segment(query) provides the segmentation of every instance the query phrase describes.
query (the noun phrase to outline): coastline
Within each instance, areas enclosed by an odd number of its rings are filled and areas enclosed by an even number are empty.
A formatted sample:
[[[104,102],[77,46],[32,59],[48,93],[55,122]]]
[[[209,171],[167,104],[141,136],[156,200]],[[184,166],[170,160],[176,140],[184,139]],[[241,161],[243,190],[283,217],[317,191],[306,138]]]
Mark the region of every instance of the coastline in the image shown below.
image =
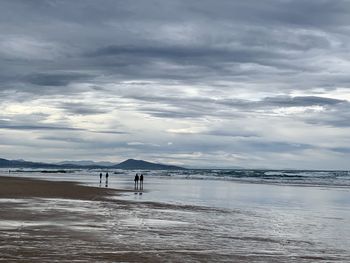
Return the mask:
[[[246,207],[240,208],[237,204],[230,209],[222,209],[215,206],[200,206],[181,204],[164,204],[165,196],[154,199],[161,202],[139,201],[139,197],[153,193],[145,191],[143,195],[135,195],[135,201],[118,199],[118,195],[132,190],[118,190],[80,185],[74,182],[54,181],[0,176],[0,262],[108,262],[293,262],[346,262],[350,257],[346,239],[338,239],[339,233],[349,233],[349,227],[346,220],[350,217],[345,211],[327,209],[326,215],[320,214],[315,206],[284,208],[270,204],[259,203],[259,206],[249,206],[249,200],[243,200]],[[253,195],[247,190],[254,191],[248,184],[244,190],[241,185],[229,186],[230,191],[245,193],[247,197]],[[276,196],[263,189],[272,187],[268,186],[262,188],[256,185],[255,192],[262,190],[264,196],[271,198]],[[208,186],[213,192],[224,189],[210,182],[203,182],[203,186]],[[195,192],[181,185],[170,185],[180,191]],[[294,188],[309,193],[311,189]],[[169,187],[169,181],[165,182],[160,187]],[[325,242],[332,236],[334,243]],[[111,179],[111,186],[122,186],[122,184],[114,184]],[[198,180],[191,185],[198,188]],[[310,222],[315,226],[310,231]],[[183,181],[187,185],[192,181]],[[322,226],[324,231],[318,231]],[[170,195],[175,200],[180,200]],[[151,189],[156,192],[156,188]]]
[[[37,179],[0,176],[0,262],[71,262],[75,261],[84,262],[170,262],[189,261],[210,262],[218,257],[214,251],[183,246],[178,241],[174,244],[168,244],[161,248],[144,241],[142,236],[153,228],[154,234],[165,240],[173,235],[177,238],[179,231],[188,224],[180,221],[172,221],[173,212],[190,213],[197,210],[195,207],[170,205],[150,202],[144,203],[120,200],[111,197],[130,190],[120,190],[80,185],[76,182],[52,181]],[[169,218],[157,215],[158,219],[153,218],[155,213],[167,213],[172,210]],[[150,213],[151,218],[140,219],[136,214]],[[144,225],[146,221],[149,226],[145,229],[140,228],[138,224]],[[223,257],[227,259],[228,255],[224,253]]]

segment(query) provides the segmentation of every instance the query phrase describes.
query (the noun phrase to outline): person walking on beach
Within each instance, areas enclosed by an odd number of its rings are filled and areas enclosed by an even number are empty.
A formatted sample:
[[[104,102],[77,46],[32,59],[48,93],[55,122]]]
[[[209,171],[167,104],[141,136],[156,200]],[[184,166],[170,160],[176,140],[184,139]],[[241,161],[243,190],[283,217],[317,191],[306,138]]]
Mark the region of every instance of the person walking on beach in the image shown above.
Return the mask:
[[[100,180],[100,185],[102,182],[102,173],[99,174]]]
[[[138,189],[139,175],[136,173],[134,180],[135,184],[135,190],[137,190]]]
[[[143,190],[143,180],[144,178],[142,173],[140,176],[140,190]]]
[[[108,179],[109,175],[107,171],[106,176],[106,181],[105,185],[107,188],[108,184]]]

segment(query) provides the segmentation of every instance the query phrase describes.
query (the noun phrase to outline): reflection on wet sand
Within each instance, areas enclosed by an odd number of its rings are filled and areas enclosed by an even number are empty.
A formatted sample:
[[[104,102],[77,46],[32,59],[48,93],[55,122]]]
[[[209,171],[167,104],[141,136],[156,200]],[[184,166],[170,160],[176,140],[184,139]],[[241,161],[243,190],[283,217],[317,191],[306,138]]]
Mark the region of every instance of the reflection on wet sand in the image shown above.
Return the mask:
[[[302,262],[302,260],[325,260],[330,261],[345,260],[341,251],[331,250],[325,248],[319,249],[316,243],[275,235],[262,237],[260,232],[245,231],[249,229],[254,230],[254,217],[238,211],[212,210],[193,207],[165,206],[149,203],[149,204],[109,201],[89,201],[54,199],[25,199],[16,203],[0,202],[2,213],[0,224],[0,245],[2,257],[0,261],[7,262],[19,260],[23,262],[44,262],[49,259],[52,261],[69,262],[80,260],[87,262],[113,262],[117,261],[162,262],[166,261],[181,262],[191,262],[195,261],[208,262],[218,261],[235,262]],[[215,225],[211,224],[215,217]]]
[[[133,202],[101,197],[93,200],[88,196],[78,199],[36,196],[34,194],[28,198],[15,199],[9,198],[0,199],[0,262],[167,262],[332,262],[347,261],[350,257],[342,248],[327,247],[321,241],[307,238],[308,232],[314,228],[304,229],[305,236],[300,235],[297,223],[298,218],[287,219],[287,215],[240,209],[225,209],[184,205],[172,205],[147,202]],[[55,183],[47,183],[54,187]]]

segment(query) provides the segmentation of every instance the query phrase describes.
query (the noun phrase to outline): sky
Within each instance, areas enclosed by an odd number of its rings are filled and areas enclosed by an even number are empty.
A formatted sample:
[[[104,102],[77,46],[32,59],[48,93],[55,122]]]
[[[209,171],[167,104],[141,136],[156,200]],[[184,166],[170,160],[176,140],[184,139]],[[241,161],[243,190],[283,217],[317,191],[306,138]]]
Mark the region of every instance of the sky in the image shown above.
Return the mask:
[[[55,162],[66,160],[89,160],[118,162],[131,158],[190,167],[208,168],[213,167],[324,169],[350,169],[350,0],[247,0],[243,1],[223,0],[102,0],[98,1],[84,0],[35,1],[1,0],[0,8],[0,158]]]

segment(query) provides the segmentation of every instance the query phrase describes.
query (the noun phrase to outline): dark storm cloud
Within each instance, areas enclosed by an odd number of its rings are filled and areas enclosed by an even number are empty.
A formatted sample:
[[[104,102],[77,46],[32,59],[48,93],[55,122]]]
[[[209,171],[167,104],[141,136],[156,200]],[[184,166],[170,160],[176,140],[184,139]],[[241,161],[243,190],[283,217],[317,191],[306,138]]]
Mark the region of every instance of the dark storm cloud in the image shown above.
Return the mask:
[[[150,1],[134,3],[106,0],[99,4],[94,1],[42,1],[38,2],[22,1],[3,1],[0,13],[3,24],[0,28],[7,52],[0,52],[0,57],[7,57],[4,65],[12,71],[2,76],[0,82],[7,80],[7,85],[1,85],[0,89],[15,89],[37,93],[41,86],[62,87],[75,83],[93,82],[95,78],[87,73],[74,73],[74,71],[95,70],[99,76],[109,76],[108,80],[101,81],[144,79],[176,80],[185,83],[214,82],[221,79],[234,80],[239,77],[246,81],[268,81],[277,77],[276,72],[268,72],[263,68],[244,68],[240,66],[249,63],[284,71],[279,74],[315,71],[315,66],[298,62],[305,57],[304,51],[318,50],[313,56],[324,50],[332,49],[332,39],[328,34],[334,30],[344,30],[343,26],[350,22],[348,17],[349,3],[345,1],[269,1],[265,2],[253,1],[238,2],[222,1],[218,4],[211,1]],[[34,67],[35,71],[20,80],[39,87],[30,88],[8,83],[18,81],[17,77],[28,71],[32,72]],[[50,92],[69,93],[69,89],[55,89]],[[172,63],[170,69],[160,62]],[[13,16],[3,10],[12,10]],[[18,37],[12,41],[7,41],[14,36]],[[62,69],[65,73],[56,73]]]
[[[105,134],[120,135],[126,134],[130,134],[129,132],[121,131],[116,131],[100,130],[101,131],[90,130],[90,132]]]
[[[190,13],[196,20],[198,16],[207,19],[226,19],[233,20],[272,23],[281,22],[290,24],[307,25],[336,25],[349,22],[348,12],[350,7],[348,1],[344,0],[339,0],[335,2],[331,0],[310,0],[306,2],[302,0],[287,1],[281,0],[268,0],[263,2],[255,0],[249,0],[242,2],[237,2],[228,0],[224,0],[219,3],[208,0],[195,1],[177,0],[155,0],[131,2],[131,3],[120,0],[102,0],[103,4],[90,0],[85,0],[71,1],[67,0],[57,1],[40,1],[40,6],[38,2],[28,1],[8,0],[4,1],[5,7],[16,10],[21,17],[28,17],[34,20],[41,21],[53,16],[54,19],[62,19],[63,15],[69,21],[92,23],[104,22],[108,18],[117,16],[120,20],[134,20],[137,14],[140,20],[171,21],[186,18],[190,19]],[[13,16],[7,14],[3,19],[10,19],[14,20]],[[42,15],[37,17],[38,13]],[[321,21],[319,17],[323,18]]]
[[[152,116],[162,118],[196,118],[206,116],[225,116],[225,113],[219,111],[229,107],[235,107],[237,108],[246,106],[248,108],[250,102],[242,100],[217,100],[209,98],[201,97],[166,97],[150,95],[127,95],[123,97],[135,100],[140,102],[139,111],[143,112]],[[229,115],[232,116],[232,111]],[[149,103],[141,103],[143,102],[147,102]],[[143,106],[145,104],[148,106]]]
[[[252,101],[240,99],[216,99],[204,97],[165,97],[150,95],[127,95],[124,97],[138,100],[151,102],[177,105],[182,103],[193,105],[208,105],[206,104],[223,105],[237,107],[252,107],[253,105],[257,105],[257,107],[271,106],[280,107],[303,107],[319,105],[335,105],[341,103],[348,103],[348,101],[324,97],[310,96],[294,96],[296,97],[286,96],[266,97],[259,101]]]
[[[163,60],[169,60],[176,63],[190,65],[188,64],[201,65],[211,67],[209,63],[218,62],[224,63],[225,62],[255,62],[263,64],[271,59],[280,57],[276,51],[264,50],[258,50],[241,48],[235,50],[224,48],[217,48],[213,47],[211,48],[200,46],[174,46],[142,46],[110,46],[99,49],[87,56],[92,57],[109,57],[114,56],[124,58],[130,57],[129,61],[154,59]]]
[[[83,131],[84,129],[75,128],[67,127],[52,126],[38,125],[29,125],[13,124],[8,122],[0,121],[0,129],[19,130],[40,130],[67,131]]]
[[[342,100],[323,97],[311,96],[288,97],[286,97],[288,96],[281,96],[277,97],[269,97],[265,98],[262,102],[262,104],[274,106],[279,107],[297,107],[318,106],[330,106],[335,105],[341,103],[347,103],[347,101],[346,100]]]
[[[30,83],[35,85],[42,86],[65,86],[71,83],[72,82],[77,82],[87,80],[93,77],[91,76],[86,74],[76,73],[35,73],[37,74],[32,74],[24,77],[23,76],[22,81]]]
[[[345,0],[336,1],[328,0],[320,1],[316,0],[306,1],[298,0],[292,1],[274,0],[260,1],[252,0],[236,2],[234,1],[221,1],[224,3],[219,5],[215,2],[208,0],[199,2],[202,4],[198,4],[198,1],[192,1],[188,4],[192,10],[199,14],[205,15],[206,17],[213,18],[217,17],[228,20],[249,21],[255,24],[273,25],[276,24],[287,24],[291,26],[316,27],[326,27],[342,25],[346,25],[349,21],[348,12],[350,8],[349,2]]]
[[[63,102],[59,107],[72,114],[83,115],[91,115],[107,113],[108,111],[109,110],[101,106],[91,104],[83,103],[75,103]]]
[[[141,107],[140,111],[145,113],[154,117],[163,118],[174,118],[178,119],[189,118],[194,118],[201,117],[206,115],[205,113],[201,113],[197,111],[190,111],[187,109],[177,109],[171,110],[163,109],[148,107]]]
[[[217,136],[222,137],[220,136],[229,137],[243,137],[247,138],[254,137],[260,137],[256,133],[247,131],[242,131],[244,130],[239,131],[223,130],[212,130],[203,134]]]
[[[85,131],[86,129],[79,128],[67,123],[63,120],[52,123],[53,122],[48,123],[48,119],[52,116],[48,113],[34,112],[32,113],[23,111],[21,114],[3,114],[3,111],[0,115],[0,129],[23,131],[34,131],[43,132],[58,131],[56,132],[63,131],[61,132],[68,131]]]
[[[347,103],[343,103],[336,106],[327,111],[319,113],[310,114],[306,116],[304,116],[304,119],[307,123],[315,125],[322,125],[334,127],[345,128],[350,127],[350,104],[348,101]]]
[[[57,66],[74,70],[85,68],[92,68],[110,73],[108,69],[121,68],[117,75],[123,74],[124,78],[141,77],[156,78],[158,69],[158,77],[180,79],[195,78],[210,73],[223,76],[228,74],[248,74],[244,72],[228,70],[226,63],[255,63],[288,69],[301,67],[301,65],[293,62],[300,56],[289,51],[314,49],[326,49],[331,46],[328,37],[307,32],[295,34],[292,30],[286,40],[287,33],[269,29],[278,22],[278,27],[293,29],[290,23],[308,24],[316,20],[320,23],[328,18],[328,25],[332,20],[334,25],[340,26],[344,18],[340,19],[349,6],[344,2],[333,4],[327,1],[306,3],[301,1],[286,2],[272,0],[270,4],[253,1],[242,3],[224,1],[219,4],[208,1],[199,2],[177,1],[151,1],[135,5],[120,1],[103,1],[104,5],[98,5],[93,1],[65,1],[59,2],[43,1],[41,5],[24,2],[5,2],[8,8],[13,8],[21,15],[16,23],[11,24],[16,30],[22,21],[30,20],[32,26],[46,20],[51,22],[40,26],[37,34],[44,34],[49,41],[53,39],[59,47],[63,43],[68,46],[61,53],[74,53],[57,58]],[[182,19],[187,23],[196,25],[194,34],[198,33],[198,40],[187,43],[175,43],[176,38],[172,41],[166,41],[160,36],[158,40],[156,29],[164,25],[176,26]],[[26,79],[35,85],[63,86],[77,80],[84,80],[84,76],[71,74],[36,73]],[[165,74],[163,69],[152,65],[153,60],[171,62],[182,65],[195,65],[194,70],[199,73],[192,76],[190,71],[184,72],[177,68],[178,73]],[[84,27],[85,23],[98,25],[103,28]],[[151,7],[157,6],[166,13],[161,14]],[[318,11],[318,15],[304,11],[312,9]],[[82,34],[86,32],[91,41],[86,41]],[[287,19],[290,15],[298,18],[293,22]],[[10,18],[5,14],[4,24],[8,23]],[[35,29],[25,25],[23,26],[30,31]],[[75,46],[80,44],[81,50],[77,51]],[[137,67],[144,62],[145,68]],[[83,6],[84,12],[77,11]],[[241,27],[240,22],[249,26]],[[112,25],[122,23],[120,27]],[[87,60],[83,54],[89,54]],[[56,29],[49,32],[49,28]],[[322,15],[322,20],[317,18]],[[124,23],[130,24],[124,27]]]
[[[87,141],[85,139],[74,137],[60,136],[62,137],[52,136],[42,136],[38,138],[41,140],[54,141],[55,141],[67,143],[72,143],[83,144]]]
[[[330,150],[331,150],[338,153],[342,153],[349,154],[350,152],[350,147],[337,147],[335,148],[330,148]]]
[[[294,54],[289,53],[290,47],[284,47],[279,43],[267,46],[259,44],[255,45],[253,40],[248,45],[238,36],[238,40],[231,40],[238,43],[236,44],[228,42],[217,46],[209,44],[205,45],[208,39],[204,38],[203,43],[181,44],[171,44],[159,42],[151,43],[151,46],[140,43],[139,45],[123,46],[114,45],[100,48],[87,55],[85,59],[86,63],[103,69],[117,78],[126,80],[130,79],[151,80],[159,80],[165,84],[174,80],[184,84],[197,85],[205,84],[216,85],[216,82],[224,80],[233,81],[245,81],[249,82],[262,81],[266,81],[271,77],[276,77],[276,71],[280,71],[281,75],[288,75],[300,72],[311,72],[316,70],[311,66],[297,62],[301,57]],[[229,85],[227,88],[232,89],[233,85]],[[251,66],[245,67],[241,65],[249,65]],[[309,46],[316,47],[313,44]]]
[[[226,115],[239,114],[239,112],[252,112],[264,110],[293,107],[327,106],[335,109],[340,105],[344,105],[348,106],[350,103],[345,100],[334,99],[325,97],[309,96],[295,96],[297,97],[286,96],[266,97],[259,101],[253,101],[238,99],[219,99],[192,97],[163,97],[151,95],[127,95],[124,97],[143,102],[148,102],[157,105],[156,107],[144,106],[141,102],[139,110],[155,117],[166,118],[193,118],[205,116],[220,116],[225,117]],[[162,103],[166,107],[159,107]]]
[[[78,128],[66,127],[55,126],[37,125],[33,125],[13,124],[9,122],[1,121],[0,122],[0,129],[14,130],[23,131],[29,130],[36,131],[82,131],[95,133],[100,134],[112,134],[118,135],[129,134],[128,132],[118,131],[92,130]]]

